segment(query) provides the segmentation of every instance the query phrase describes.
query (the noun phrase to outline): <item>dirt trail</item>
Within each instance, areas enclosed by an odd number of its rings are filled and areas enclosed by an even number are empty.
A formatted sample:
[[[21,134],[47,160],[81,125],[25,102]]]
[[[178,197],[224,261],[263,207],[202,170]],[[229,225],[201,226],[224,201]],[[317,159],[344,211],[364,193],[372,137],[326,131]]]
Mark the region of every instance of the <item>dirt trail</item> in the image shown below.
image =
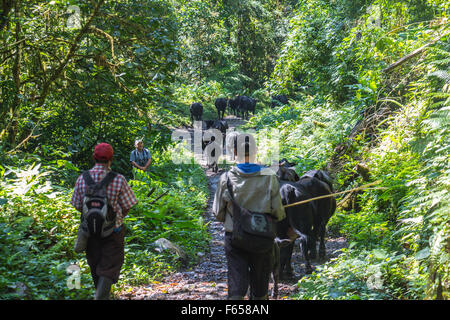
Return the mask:
[[[153,282],[145,286],[129,288],[126,288],[125,293],[119,295],[119,299],[142,300],[220,300],[227,299],[227,266],[224,248],[224,235],[223,224],[216,221],[212,212],[212,204],[218,181],[224,170],[219,169],[219,172],[215,173],[203,166],[209,181],[210,196],[205,214],[205,222],[209,223],[208,231],[211,235],[211,240],[209,244],[209,250],[204,253],[200,253],[199,263],[190,270],[183,270],[172,274],[157,282]],[[279,299],[289,299],[290,295],[294,294],[297,290],[296,284],[298,280],[304,273],[305,268],[304,261],[299,250],[299,246],[295,245],[292,259],[294,270],[296,276],[294,280],[286,281],[282,280],[279,284]],[[327,260],[338,255],[341,248],[346,247],[346,242],[344,238],[328,238],[326,244],[327,256]],[[242,124],[242,120],[232,117],[226,117],[230,127],[236,127]],[[313,267],[318,265],[317,261],[312,261]],[[272,281],[269,286],[269,292],[271,292]]]

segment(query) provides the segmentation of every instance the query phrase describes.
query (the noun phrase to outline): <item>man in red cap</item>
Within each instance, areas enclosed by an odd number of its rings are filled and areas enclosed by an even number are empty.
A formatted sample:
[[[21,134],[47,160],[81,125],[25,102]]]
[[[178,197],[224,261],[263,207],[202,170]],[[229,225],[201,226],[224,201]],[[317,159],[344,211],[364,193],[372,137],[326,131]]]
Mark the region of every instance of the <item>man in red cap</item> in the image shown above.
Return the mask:
[[[106,194],[112,208],[116,214],[115,225],[112,234],[105,237],[87,237],[86,255],[96,290],[95,299],[109,299],[111,285],[117,282],[120,274],[120,270],[124,261],[124,234],[123,219],[127,214],[132,206],[137,203],[136,197],[127,182],[124,176],[120,174],[116,174],[106,188]],[[114,152],[112,146],[106,143],[100,143],[94,148],[93,158],[95,162],[95,166],[88,171],[94,183],[98,183],[104,179],[110,171],[110,167],[113,159]],[[71,203],[78,211],[83,212],[83,201],[85,194],[87,184],[83,175],[77,179],[72,198]]]

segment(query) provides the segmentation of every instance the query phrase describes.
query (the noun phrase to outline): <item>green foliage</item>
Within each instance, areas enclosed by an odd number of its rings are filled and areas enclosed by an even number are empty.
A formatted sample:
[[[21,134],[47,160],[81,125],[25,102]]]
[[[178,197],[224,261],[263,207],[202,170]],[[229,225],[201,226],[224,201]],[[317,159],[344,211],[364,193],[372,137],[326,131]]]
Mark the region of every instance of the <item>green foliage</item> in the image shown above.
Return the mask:
[[[177,25],[169,1],[98,1],[94,2],[72,1],[55,1],[17,2],[10,15],[5,29],[1,31],[2,57],[0,84],[0,114],[1,124],[0,141],[9,149],[21,146],[25,151],[48,156],[42,146],[68,154],[67,159],[77,163],[82,162],[87,166],[94,145],[104,140],[113,144],[118,156],[125,157],[133,141],[144,127],[148,131],[152,123],[169,124],[173,123],[171,116],[170,86],[179,57],[176,41]],[[68,12],[69,5],[76,5],[79,9],[80,27],[70,27],[68,18],[77,16]],[[54,154],[56,160],[60,155]]]
[[[298,174],[310,169],[328,168],[334,177],[337,189],[348,189],[371,181],[382,180],[377,189],[358,193],[351,212],[340,208],[330,221],[329,227],[333,232],[343,234],[351,243],[349,251],[334,261],[328,263],[315,274],[300,281],[301,299],[415,299],[431,298],[448,299],[449,242],[448,213],[448,87],[448,35],[418,56],[409,59],[388,73],[383,70],[390,64],[448,32],[448,4],[442,1],[412,1],[408,2],[378,1],[344,2],[304,1],[299,4],[299,10],[291,22],[288,35],[273,73],[266,85],[269,91],[286,93],[297,100],[289,106],[268,110],[251,120],[251,127],[275,126],[281,131],[283,140],[281,156],[298,162],[297,169]],[[366,282],[370,276],[369,269],[379,265],[384,283],[380,289],[368,290]],[[389,261],[381,266],[367,254],[379,249]],[[356,168],[361,164],[369,168],[369,177],[362,177]]]
[[[183,82],[201,84],[205,79],[223,83],[227,91],[237,94],[244,94],[246,90],[253,91],[258,88],[272,71],[278,54],[279,44],[284,40],[287,18],[291,15],[295,1],[249,1],[180,1],[176,11],[180,25],[180,32],[181,52],[184,58],[180,65],[179,74]]]
[[[343,40],[349,23],[345,14],[355,15],[344,10],[350,8],[362,13],[368,1],[355,1],[351,4],[346,4],[342,1],[335,1],[332,5],[328,1],[316,0],[314,1],[301,1],[297,9],[294,18],[290,21],[289,32],[282,49],[281,54],[273,73],[268,83],[268,90],[272,92],[286,92],[293,95],[300,93],[314,94],[320,92],[326,95],[330,94],[339,101],[344,101],[348,91],[346,86],[355,82],[355,74],[351,68],[351,64],[337,64],[338,54],[335,50]]]
[[[2,270],[0,278],[1,288],[0,294],[3,299],[20,298],[49,299],[74,298],[83,299],[88,298],[89,293],[93,286],[89,280],[90,274],[85,262],[78,260],[72,250],[73,242],[79,217],[68,204],[70,200],[70,195],[67,189],[54,186],[47,179],[51,172],[41,170],[41,164],[20,162],[22,169],[2,166],[3,172],[0,184],[0,198],[6,199],[0,208],[1,241],[1,259],[0,266]],[[66,269],[71,264],[79,264],[81,271],[81,282],[84,286],[76,292],[70,291],[66,283],[68,276]]]
[[[297,102],[293,102],[289,105],[264,110],[251,119],[245,127],[260,130],[267,126],[276,128],[279,132],[280,136],[280,158],[286,158],[299,164],[295,167],[300,174],[313,168],[324,168],[329,160],[335,145],[342,141],[346,133],[350,128],[348,118],[352,116],[351,110],[345,109],[337,110],[332,103],[324,101],[319,97],[306,97],[302,100]]]
[[[426,81],[417,84],[418,88],[433,87],[442,88],[442,92],[430,91],[427,95],[427,113],[422,121],[420,130],[411,143],[418,153],[422,166],[418,175],[408,183],[412,190],[405,196],[403,210],[400,215],[406,221],[400,231],[404,241],[415,245],[415,252],[427,252],[426,259],[429,269],[429,281],[427,291],[427,297],[440,299],[449,297],[448,288],[445,284],[449,281],[449,270],[450,266],[449,245],[450,234],[448,219],[448,209],[450,204],[449,185],[450,164],[448,160],[448,143],[450,136],[450,126],[448,114],[450,98],[449,89],[449,79],[442,75],[440,71],[444,61],[450,57],[449,51],[434,50],[427,61],[431,67]]]
[[[426,280],[423,270],[417,260],[397,252],[389,252],[380,249],[353,251],[351,243],[350,250],[344,249],[340,256],[319,267],[310,275],[304,277],[298,282],[299,292],[295,297],[298,299],[317,300],[375,300],[398,299],[423,299]]]

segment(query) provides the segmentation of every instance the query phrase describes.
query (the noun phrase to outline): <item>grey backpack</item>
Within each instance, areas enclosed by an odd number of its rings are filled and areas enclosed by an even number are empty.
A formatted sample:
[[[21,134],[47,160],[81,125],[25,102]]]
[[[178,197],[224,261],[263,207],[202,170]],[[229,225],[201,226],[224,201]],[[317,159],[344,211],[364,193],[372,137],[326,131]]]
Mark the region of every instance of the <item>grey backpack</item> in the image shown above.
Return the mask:
[[[235,200],[230,181],[227,175],[227,188],[232,201],[233,211],[233,229],[231,241],[231,246],[253,253],[263,253],[267,252],[273,248],[276,231],[277,223],[276,219],[269,214],[250,211],[240,206]]]
[[[81,229],[90,236],[99,237],[106,237],[112,234],[116,220],[116,214],[111,205],[107,196],[106,188],[118,174],[114,172],[109,172],[99,183],[95,183],[90,175],[89,171],[84,171],[83,175],[86,185],[85,195],[83,201],[82,216]]]

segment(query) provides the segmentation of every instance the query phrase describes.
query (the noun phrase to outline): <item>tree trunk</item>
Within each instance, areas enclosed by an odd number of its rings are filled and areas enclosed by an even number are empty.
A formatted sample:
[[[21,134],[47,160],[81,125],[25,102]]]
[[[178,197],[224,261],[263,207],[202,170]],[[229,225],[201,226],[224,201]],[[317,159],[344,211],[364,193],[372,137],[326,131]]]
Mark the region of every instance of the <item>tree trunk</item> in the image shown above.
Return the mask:
[[[22,54],[23,42],[19,40],[21,31],[20,16],[20,1],[16,1],[14,4],[15,24],[15,30],[16,50],[12,72],[15,89],[14,95],[14,99],[9,107],[9,116],[10,120],[7,124],[7,140],[11,146],[15,146],[17,133],[18,129],[18,120],[20,108],[20,103],[21,83],[20,79],[21,69]]]

